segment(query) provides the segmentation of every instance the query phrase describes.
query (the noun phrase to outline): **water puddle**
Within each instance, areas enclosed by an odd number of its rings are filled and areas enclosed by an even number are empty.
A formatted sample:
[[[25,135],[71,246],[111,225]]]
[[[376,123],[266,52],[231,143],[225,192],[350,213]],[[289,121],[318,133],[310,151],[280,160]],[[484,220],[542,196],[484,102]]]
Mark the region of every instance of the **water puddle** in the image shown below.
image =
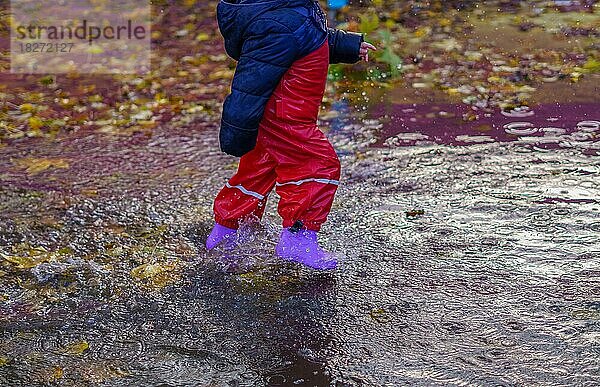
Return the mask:
[[[600,117],[598,113],[599,103],[563,104],[537,104],[531,108],[527,107],[517,108],[509,111],[491,112],[476,110],[466,105],[446,104],[396,104],[389,106],[380,106],[373,109],[371,115],[384,123],[375,146],[409,146],[439,144],[459,146],[497,142],[515,142],[542,149],[565,148],[584,148],[589,155],[597,155],[599,151],[597,143],[600,136]]]

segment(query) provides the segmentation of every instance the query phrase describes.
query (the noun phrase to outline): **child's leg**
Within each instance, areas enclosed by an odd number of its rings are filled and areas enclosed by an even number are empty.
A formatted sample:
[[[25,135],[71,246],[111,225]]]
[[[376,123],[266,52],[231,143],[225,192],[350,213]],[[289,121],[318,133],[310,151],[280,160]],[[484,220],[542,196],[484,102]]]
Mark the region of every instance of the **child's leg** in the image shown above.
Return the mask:
[[[240,222],[251,215],[261,218],[264,212],[267,196],[274,187],[276,178],[275,169],[275,162],[259,141],[255,149],[242,157],[240,161],[237,173],[233,176],[217,196],[214,203],[215,222],[228,228],[237,229]]]
[[[325,136],[316,126],[308,127],[293,128],[285,142],[280,139],[273,148],[269,148],[272,156],[279,162],[276,169],[277,175],[276,191],[281,197],[278,210],[283,219],[283,226],[287,228],[293,226],[297,221],[301,221],[306,228],[313,231],[319,231],[322,225],[326,220],[331,209],[335,194],[339,184],[340,174],[340,162],[333,148]]]
[[[317,234],[329,214],[339,182],[340,174],[340,163],[333,148],[320,130],[313,123],[312,127],[294,125],[290,128],[283,124],[281,129],[291,130],[288,135],[278,141],[278,145],[268,149],[278,162],[276,190],[281,197],[278,210],[284,221],[284,227],[276,248],[277,255],[282,259],[303,264],[318,270],[329,270],[337,268],[337,260],[334,255],[328,253],[319,246]]]

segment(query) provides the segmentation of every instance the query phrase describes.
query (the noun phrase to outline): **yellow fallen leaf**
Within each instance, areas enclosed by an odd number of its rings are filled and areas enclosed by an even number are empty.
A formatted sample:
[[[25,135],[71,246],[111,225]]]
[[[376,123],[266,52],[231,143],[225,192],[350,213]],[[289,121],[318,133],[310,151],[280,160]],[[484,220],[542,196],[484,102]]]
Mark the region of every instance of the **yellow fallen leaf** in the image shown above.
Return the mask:
[[[28,257],[13,256],[3,255],[4,260],[14,265],[19,269],[29,269],[35,267],[37,264],[37,262],[34,258]]]
[[[144,128],[153,128],[157,126],[159,124],[155,121],[151,120],[142,120],[137,122],[138,124],[139,125]]]
[[[223,168],[227,170],[237,170],[239,163],[236,161],[224,166]]]
[[[83,85],[79,87],[80,92],[87,95],[95,91],[96,89],[96,85],[92,84],[90,85]]]
[[[88,96],[88,101],[91,102],[101,102],[103,101],[103,97],[101,95],[97,94],[96,94],[89,97]]]
[[[196,36],[196,40],[202,42],[202,41],[206,41],[210,40],[210,35],[206,33],[201,33]]]
[[[382,323],[388,322],[389,318],[388,314],[386,310],[382,308],[377,308],[370,311],[370,317],[377,322]]]
[[[450,26],[451,24],[451,20],[447,18],[443,18],[438,21],[439,25],[443,27]]]
[[[422,28],[418,28],[414,33],[415,37],[419,38],[430,34],[431,30],[429,27],[420,27]]]
[[[77,103],[77,99],[73,98],[62,98],[59,102],[63,108],[70,108],[74,107]]]
[[[30,269],[39,265],[46,262],[53,261],[54,257],[46,252],[39,252],[37,251],[30,256],[19,256],[0,254],[3,259],[8,262],[15,266],[17,269],[24,270]]]
[[[30,113],[34,111],[35,111],[35,106],[29,103],[25,103],[25,104],[20,105],[20,111],[23,113]]]
[[[41,129],[44,125],[43,121],[40,118],[36,117],[30,117],[28,121],[29,128],[33,130],[37,130]]]
[[[536,91],[537,89],[527,85],[519,87],[518,88],[517,86],[516,91],[523,93],[531,93]]]
[[[16,160],[15,163],[18,167],[25,168],[27,173],[30,175],[35,175],[48,169],[52,168],[63,169],[69,169],[69,164],[67,160],[56,158],[38,158],[30,157],[25,159]]]
[[[221,54],[217,55],[209,55],[208,58],[210,61],[217,62],[222,62],[227,60],[228,58],[229,57],[225,54]]]
[[[96,196],[98,195],[98,191],[95,189],[83,189],[81,192],[83,195],[91,197]]]
[[[62,378],[64,374],[64,373],[63,369],[59,367],[55,367],[52,376],[52,381],[57,381],[57,380]]]
[[[63,353],[70,355],[80,355],[84,353],[85,351],[89,350],[89,345],[86,341],[83,341],[79,342],[73,343],[64,348]]]
[[[112,125],[107,125],[100,127],[98,130],[99,132],[109,134],[118,134],[119,132],[118,128]]]
[[[170,284],[177,282],[180,278],[179,266],[175,263],[164,263],[162,264],[143,264],[131,270],[130,274],[133,278],[144,281],[144,285],[153,288],[163,288]]]
[[[97,45],[93,45],[95,46],[88,47],[87,50],[88,53],[94,55],[100,54],[104,53],[104,49],[101,47]]]
[[[209,76],[209,80],[213,81],[219,79],[228,79],[232,77],[234,73],[234,71],[229,69],[223,69],[212,72]]]
[[[570,74],[570,78],[571,82],[576,83],[580,81],[583,75],[582,73],[578,72],[574,72]]]
[[[161,265],[159,264],[143,264],[131,270],[131,276],[137,279],[146,279],[171,271],[175,268],[174,265],[170,264]]]
[[[10,360],[6,357],[2,356],[0,356],[0,367],[6,366],[8,364],[8,360]]]

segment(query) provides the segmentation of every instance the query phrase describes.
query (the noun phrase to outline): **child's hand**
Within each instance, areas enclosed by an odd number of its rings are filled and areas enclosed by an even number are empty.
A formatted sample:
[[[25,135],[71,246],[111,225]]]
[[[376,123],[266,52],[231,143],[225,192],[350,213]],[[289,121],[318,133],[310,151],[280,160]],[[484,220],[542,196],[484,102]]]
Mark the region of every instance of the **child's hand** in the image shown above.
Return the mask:
[[[364,41],[361,45],[360,49],[360,53],[359,55],[361,59],[366,61],[367,63],[369,60],[369,50],[372,50],[377,51],[377,48],[373,45],[369,43],[365,42]]]

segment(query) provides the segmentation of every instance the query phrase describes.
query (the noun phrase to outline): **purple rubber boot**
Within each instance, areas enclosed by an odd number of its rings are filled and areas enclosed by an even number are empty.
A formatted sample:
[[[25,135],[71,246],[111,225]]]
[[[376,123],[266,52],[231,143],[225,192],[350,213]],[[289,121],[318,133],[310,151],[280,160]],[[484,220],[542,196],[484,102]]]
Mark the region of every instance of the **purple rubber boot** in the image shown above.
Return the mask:
[[[325,251],[319,246],[316,232],[308,230],[300,230],[296,232],[292,232],[288,229],[284,229],[281,234],[279,242],[276,247],[276,253],[282,259],[289,261],[300,263],[317,270],[331,270],[337,268],[337,261],[333,255]]]
[[[224,241],[227,244],[233,243],[236,236],[237,230],[226,227],[216,223],[213,229],[208,237],[206,242],[206,246],[207,250],[211,250]]]

